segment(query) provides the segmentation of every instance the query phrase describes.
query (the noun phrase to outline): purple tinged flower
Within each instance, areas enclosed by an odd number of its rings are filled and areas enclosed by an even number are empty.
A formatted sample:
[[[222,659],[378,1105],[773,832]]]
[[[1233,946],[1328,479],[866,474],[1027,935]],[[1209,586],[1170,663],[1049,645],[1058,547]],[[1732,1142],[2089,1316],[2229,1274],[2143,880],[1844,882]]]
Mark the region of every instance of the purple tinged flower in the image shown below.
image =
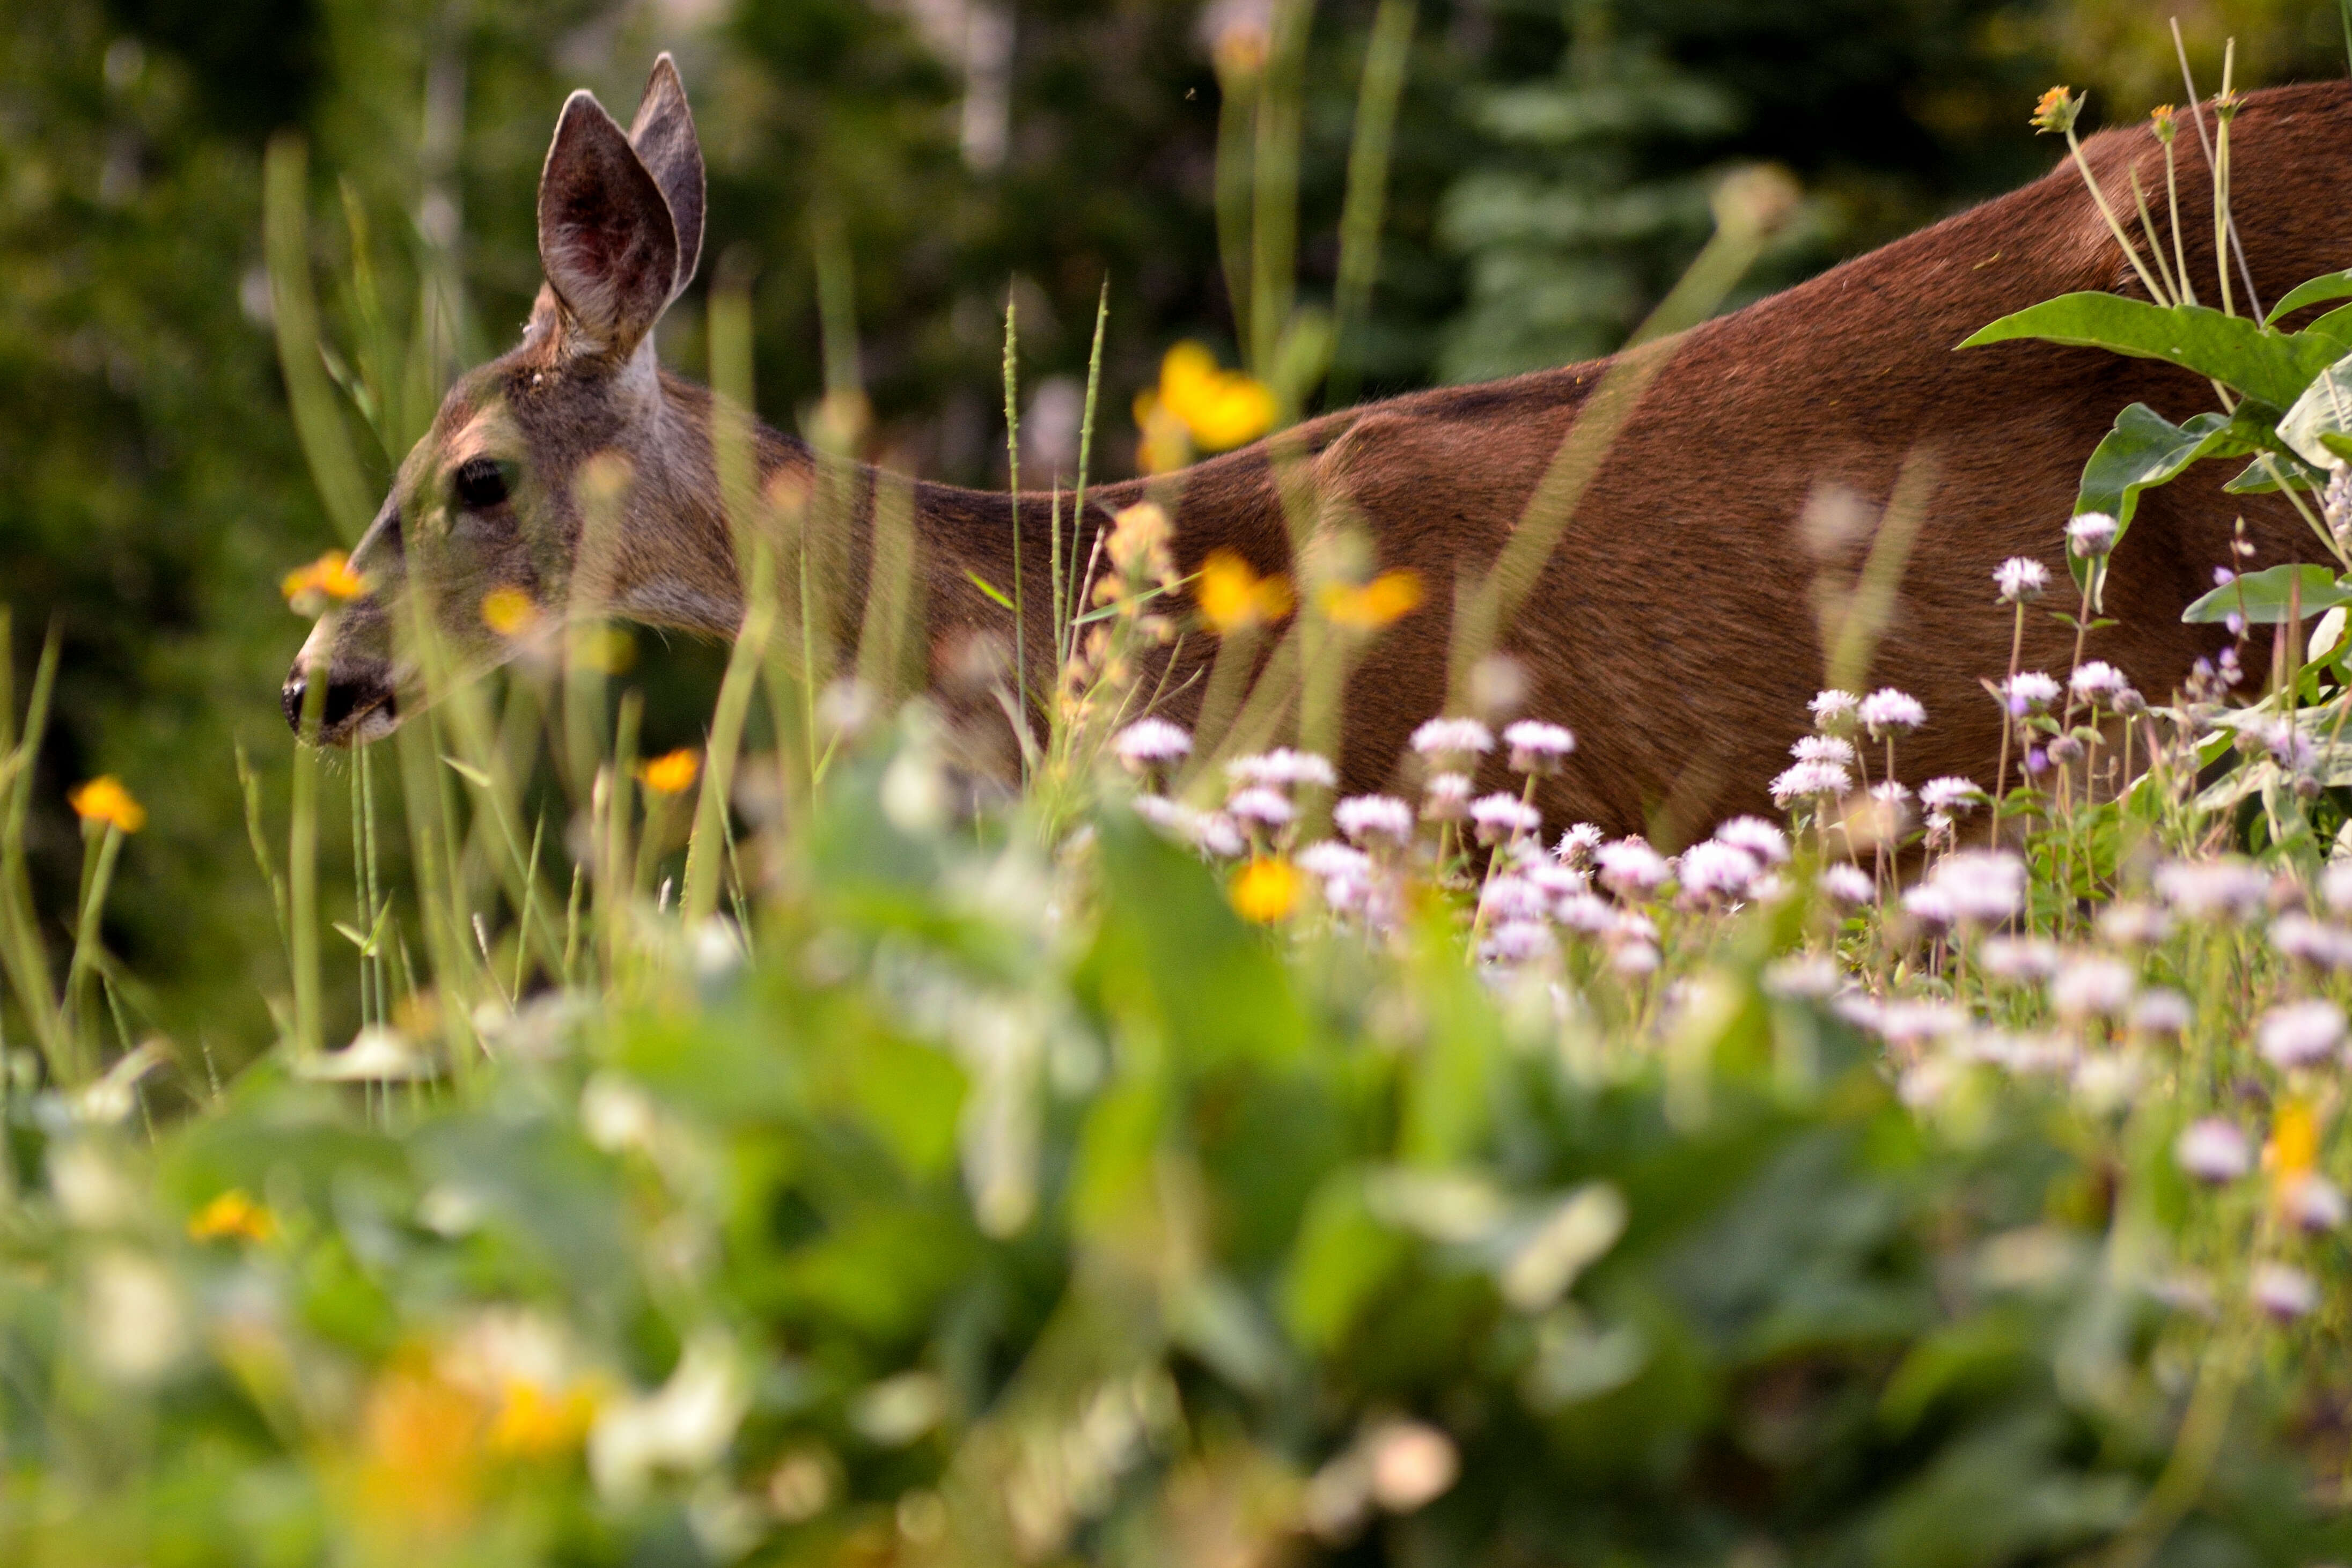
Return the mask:
[[[1873,902],[1876,893],[1871,876],[1850,862],[1838,862],[1823,867],[1817,881],[1822,893],[1836,903],[1851,907],[1861,907]]]
[[[1507,726],[1502,737],[1509,750],[1508,766],[1517,772],[1547,774],[1558,772],[1561,761],[1576,748],[1575,736],[1566,727],[1535,720],[1522,719]]]
[[[1664,858],[1639,837],[1631,837],[1599,846],[1592,853],[1601,883],[1622,899],[1635,900],[1652,894],[1669,878],[1673,871]]]
[[[1410,743],[1413,750],[1428,758],[1465,758],[1492,750],[1495,743],[1491,731],[1482,723],[1471,717],[1437,717],[1424,722],[1414,730]]]
[[[2193,1020],[2193,1006],[2183,993],[2168,988],[2153,988],[2140,993],[2133,1004],[2127,1018],[2128,1028],[2144,1034],[2177,1036],[2186,1031]]]
[[[2169,862],[2158,867],[2154,876],[2155,892],[2178,913],[2194,918],[2222,916],[2246,920],[2262,910],[2269,890],[2269,880],[2258,868],[2241,859],[2228,858],[2210,861]]]
[[[1657,947],[1646,942],[1632,941],[1616,947],[1611,954],[1609,962],[1612,967],[1621,977],[1630,980],[1640,980],[1654,973],[1660,966],[1661,958]]]
[[[1919,801],[1925,810],[1948,814],[1969,810],[1987,799],[1987,792],[1971,779],[1955,776],[1945,776],[1930,779],[1920,788]]]
[[[1851,777],[1843,767],[1826,761],[1798,762],[1775,778],[1769,788],[1774,801],[1785,807],[1796,800],[1811,797],[1843,795],[1851,788]]]
[[[1490,962],[1505,965],[1518,965],[1537,960],[1554,950],[1555,944],[1549,928],[1538,920],[1511,919],[1500,923],[1489,931],[1482,946],[1481,956]]]
[[[1194,842],[1203,852],[1214,858],[1230,859],[1239,858],[1247,852],[1249,844],[1234,820],[1224,812],[1210,812],[1198,817],[1193,829]]]
[[[1422,815],[1426,820],[1439,821],[1456,821],[1465,816],[1473,787],[1472,781],[1465,774],[1447,771],[1431,775],[1425,785]]]
[[[2075,1019],[2118,1016],[2127,1009],[2137,988],[2137,974],[2132,967],[2112,957],[2093,956],[2074,957],[2063,963],[2050,984],[2052,1008],[2063,1018]]]
[[[1359,844],[1373,839],[1384,839],[1399,845],[1410,841],[1414,833],[1414,818],[1412,807],[1400,799],[1382,795],[1354,796],[1339,801],[1334,808],[1334,823],[1346,837]]]
[[[2296,912],[2280,915],[2270,926],[2270,941],[2283,955],[2324,967],[2337,969],[2352,968],[2352,933]]]
[[[1543,890],[1528,880],[1512,874],[1491,878],[1481,892],[1480,903],[1491,918],[1498,920],[1540,920],[1549,913],[1552,900]]]
[[[2194,1178],[2219,1186],[2243,1177],[2252,1167],[2252,1149],[2245,1133],[2233,1123],[2219,1117],[2205,1117],[2191,1124],[2177,1139],[2173,1152],[2177,1166]]]
[[[2326,1177],[2316,1173],[2306,1173],[2288,1184],[2281,1193],[2282,1206],[2289,1218],[2306,1232],[2318,1233],[2341,1228],[2347,1217],[2347,1202],[2342,1190]]]
[[[2291,1266],[2275,1262],[2263,1262],[2251,1271],[2248,1289],[2251,1299],[2265,1314],[2283,1323],[2308,1315],[2320,1305],[2321,1294],[2317,1282],[2307,1273]]]
[[[2098,916],[2098,932],[2107,942],[2123,946],[2150,946],[2161,942],[2170,934],[2172,919],[2168,912],[2158,905],[2137,901],[2122,901],[2110,905]]]
[[[2325,866],[2320,877],[2319,890],[2323,901],[2330,910],[2339,914],[2352,913],[2352,861],[2335,861]]]
[[[2291,719],[2282,718],[2263,727],[2257,733],[2272,757],[2282,768],[2298,773],[2309,770],[2316,760],[2316,751],[2313,741]]]
[[[1854,748],[1849,740],[1834,736],[1822,735],[1808,735],[1799,738],[1790,747],[1790,755],[1799,762],[1819,762],[1851,767],[1855,759]]]
[[[2266,1013],[2257,1027],[2257,1046],[2263,1057],[2283,1071],[2315,1066],[2332,1058],[2344,1040],[2347,1019],[2335,1003],[2322,999],[2309,999],[2276,1008]]]
[[[1985,942],[1978,958],[1982,970],[2000,979],[2013,981],[2048,978],[2057,973],[2061,955],[2055,945],[2043,937],[1994,937]]]
[[[1590,822],[1580,822],[1573,825],[1563,833],[1555,849],[1555,853],[1563,863],[1572,867],[1580,867],[1589,862],[1592,852],[1605,839],[1605,831],[1597,825]]]
[[[1965,925],[1990,925],[2008,921],[2023,904],[2027,883],[2025,864],[2015,855],[2002,851],[1967,851],[1949,854],[1937,861],[1928,881],[1948,900],[1954,919]]]
[[[1746,852],[1764,866],[1785,864],[1790,857],[1790,846],[1787,836],[1780,827],[1759,817],[1743,815],[1727,820],[1716,828],[1713,837],[1716,841]]]
[[[1294,860],[1300,869],[1327,881],[1337,880],[1363,881],[1372,873],[1373,866],[1370,857],[1361,851],[1334,841],[1325,840],[1307,846],[1297,853]]]
[[[2029,747],[2022,763],[2023,769],[2029,776],[2038,777],[2048,770],[2051,765],[2049,756],[2042,746],[2033,746]]]
[[[1850,727],[1862,699],[1855,693],[1832,687],[1819,692],[1810,702],[1809,708],[1814,718],[1817,728],[1826,734]]]
[[[1858,709],[1859,721],[1874,739],[1888,733],[1916,730],[1926,723],[1926,709],[1916,698],[1893,687],[1884,687],[1863,699]]]
[[[1901,895],[1900,905],[1906,914],[1926,925],[1939,928],[1956,924],[1957,913],[1949,896],[1943,889],[1929,883],[1921,883],[1907,890]]]
[[[1997,587],[1999,602],[2013,604],[2027,602],[2039,598],[2047,589],[2050,574],[2042,562],[2030,558],[2017,557],[2005,559],[1992,574]]]
[[[1475,825],[1479,841],[1489,844],[1525,833],[1533,833],[1540,828],[1541,815],[1537,808],[1507,792],[1497,792],[1479,799],[1469,806],[1468,813]]]
[[[1320,755],[1281,747],[1266,753],[1236,758],[1227,764],[1227,773],[1244,783],[1285,789],[1303,785],[1328,788],[1336,786],[1336,776],[1330,762]]]
[[[1235,821],[1267,830],[1275,830],[1288,825],[1296,817],[1296,810],[1286,797],[1275,789],[1262,786],[1253,786],[1238,792],[1227,801],[1225,810]]]
[[[1718,840],[1710,840],[1693,845],[1678,858],[1678,878],[1685,899],[1703,904],[1722,904],[1743,898],[1763,869],[1759,861],[1747,851]]]
[[[2103,558],[2111,551],[2120,532],[2120,526],[2115,517],[2100,512],[2086,512],[2074,517],[2067,526],[2068,545],[2074,555],[2086,559]]]
[[[2218,566],[2212,569],[2212,580],[2216,588],[2225,587],[2236,580],[2236,572],[2226,566]]]
[[[1576,892],[1564,896],[1559,900],[1554,908],[1554,916],[1564,927],[1588,936],[1603,936],[1614,928],[1617,912],[1614,906],[1598,895],[1588,892]]]
[[[2111,664],[2104,661],[2093,660],[2082,664],[2073,671],[2068,681],[2074,696],[2095,703],[2109,701],[2129,687],[2129,681]]]
[[[2025,670],[2005,680],[2000,688],[2003,701],[2014,717],[2049,706],[2061,695],[2062,687],[2055,679],[2044,672]]]
[[[1192,742],[1187,732],[1170,722],[1155,717],[1145,717],[1125,727],[1113,738],[1112,748],[1119,759],[1130,771],[1140,773],[1181,760],[1192,750]]]

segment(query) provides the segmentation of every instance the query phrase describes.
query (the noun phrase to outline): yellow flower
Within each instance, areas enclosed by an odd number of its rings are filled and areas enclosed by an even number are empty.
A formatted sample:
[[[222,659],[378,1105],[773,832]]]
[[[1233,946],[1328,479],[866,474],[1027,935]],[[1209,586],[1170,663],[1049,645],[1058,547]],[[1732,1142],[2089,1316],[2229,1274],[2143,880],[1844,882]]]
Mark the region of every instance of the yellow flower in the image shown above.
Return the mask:
[[[1279,621],[1290,612],[1294,601],[1287,580],[1279,574],[1261,579],[1239,555],[1221,549],[1211,553],[1202,565],[1194,590],[1194,599],[1205,622],[1221,636]]]
[[[1301,881],[1298,872],[1288,860],[1260,855],[1249,861],[1235,873],[1229,886],[1229,896],[1234,908],[1245,919],[1263,925],[1286,918],[1298,903]]]
[[[2061,85],[2048,89],[2039,99],[2030,123],[2038,132],[2066,131],[2072,129],[2079,113],[2082,100],[2074,96],[2067,87]]]
[[[286,574],[281,582],[281,592],[289,604],[300,613],[317,615],[331,602],[354,599],[367,591],[364,579],[351,568],[347,555],[340,550],[329,550],[309,564]]]
[[[478,1505],[483,1410],[475,1396],[421,1368],[404,1366],[382,1375],[371,1388],[362,1412],[354,1474],[356,1513],[366,1532],[385,1543],[442,1541],[457,1534],[471,1521]]]
[[[189,1219],[186,1228],[190,1239],[202,1242],[233,1239],[258,1242],[266,1241],[276,1236],[278,1226],[273,1213],[241,1189],[231,1189],[217,1196]]]
[[[492,590],[482,598],[479,612],[485,624],[503,638],[515,638],[530,631],[540,616],[537,608],[524,590],[515,586],[504,586]]]
[[[2150,117],[2154,132],[2160,143],[2168,145],[2172,141],[2177,131],[2177,109],[2169,104],[2157,106],[2151,112]]]
[[[1355,630],[1372,631],[1382,629],[1420,607],[1424,595],[1419,574],[1408,569],[1396,569],[1381,574],[1364,585],[1329,584],[1322,591],[1321,603],[1326,618],[1335,625]]]
[[[1271,390],[1244,372],[1220,368],[1209,348],[1190,340],[1172,346],[1164,356],[1158,387],[1137,397],[1134,412],[1139,427],[1145,434],[1143,464],[1150,473],[1164,473],[1185,465],[1194,449],[1211,454],[1240,446],[1265,434],[1274,424],[1277,411]]]
[[[76,814],[87,821],[103,823],[130,835],[142,830],[148,817],[145,810],[115,777],[107,775],[91,779],[68,793],[68,801]]]
[[[488,1435],[488,1447],[495,1452],[514,1458],[541,1458],[566,1452],[580,1446],[593,1423],[598,1403],[594,1387],[582,1382],[558,1393],[523,1377],[507,1380]]]
[[[635,773],[649,791],[663,795],[679,795],[692,786],[699,771],[699,754],[689,748],[681,748],[640,764]]]
[[[2282,1103],[2273,1122],[2270,1141],[2263,1152],[2263,1163],[2270,1174],[2274,1192],[2284,1193],[2315,1167],[2318,1146],[2318,1125],[2311,1108],[2302,1101],[2291,1099]]]

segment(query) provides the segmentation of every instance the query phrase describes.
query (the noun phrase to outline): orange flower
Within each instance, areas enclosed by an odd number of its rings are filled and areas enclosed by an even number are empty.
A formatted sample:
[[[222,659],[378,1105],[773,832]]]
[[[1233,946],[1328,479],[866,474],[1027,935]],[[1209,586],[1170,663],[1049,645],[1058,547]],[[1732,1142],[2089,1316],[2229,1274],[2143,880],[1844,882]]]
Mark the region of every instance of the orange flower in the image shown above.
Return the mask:
[[[519,587],[510,585],[493,589],[483,597],[480,605],[480,614],[485,624],[502,637],[511,639],[528,632],[539,620],[538,609],[525,591]]]
[[[2177,131],[2177,109],[2169,103],[2155,107],[2150,115],[2154,133],[2161,143],[2168,145],[2173,141]]]
[[[369,1392],[362,1412],[355,1471],[356,1511],[363,1529],[384,1543],[445,1541],[468,1525],[478,1507],[484,1411],[474,1396],[419,1367],[402,1366],[380,1375]]]
[[[488,1433],[488,1446],[495,1453],[520,1458],[540,1458],[563,1453],[580,1446],[593,1423],[598,1403],[594,1387],[583,1383],[555,1393],[526,1378],[508,1378]]]
[[[75,812],[86,821],[101,823],[129,834],[141,831],[147,819],[147,811],[115,777],[107,775],[91,779],[68,793],[68,801]]]
[[[328,550],[312,562],[286,574],[281,582],[281,593],[296,612],[312,616],[321,612],[332,602],[354,599],[367,591],[364,579],[351,568],[347,555],[340,550]]]
[[[636,768],[636,775],[648,790],[657,794],[672,796],[681,794],[693,785],[699,772],[699,755],[691,748],[681,748],[642,763]]]
[[[1420,575],[1408,569],[1396,569],[1381,574],[1362,585],[1328,584],[1320,597],[1324,616],[1334,624],[1354,630],[1373,631],[1382,629],[1420,607],[1424,595]]]
[[[1194,598],[1203,618],[1221,637],[1279,621],[1289,613],[1295,602],[1286,578],[1277,574],[1261,579],[1244,559],[1228,549],[1213,550],[1202,564],[1194,590]]]
[[[273,1213],[241,1189],[231,1189],[217,1196],[189,1219],[186,1228],[190,1239],[202,1242],[233,1239],[258,1242],[267,1241],[277,1234],[278,1225]]]
[[[2270,1174],[2274,1191],[2284,1192],[2315,1167],[2318,1146],[2318,1125],[2311,1108],[2303,1101],[2291,1099],[2282,1103],[2273,1122],[2270,1141],[2263,1152],[2263,1163]]]
[[[2080,111],[2081,102],[2067,87],[2061,85],[2048,89],[2039,99],[2030,123],[2037,131],[2047,132],[2071,131]]]
[[[1300,875],[1290,861],[1261,855],[1249,861],[1235,873],[1228,889],[1232,904],[1243,917],[1255,923],[1268,924],[1285,919],[1297,904],[1301,884]]]

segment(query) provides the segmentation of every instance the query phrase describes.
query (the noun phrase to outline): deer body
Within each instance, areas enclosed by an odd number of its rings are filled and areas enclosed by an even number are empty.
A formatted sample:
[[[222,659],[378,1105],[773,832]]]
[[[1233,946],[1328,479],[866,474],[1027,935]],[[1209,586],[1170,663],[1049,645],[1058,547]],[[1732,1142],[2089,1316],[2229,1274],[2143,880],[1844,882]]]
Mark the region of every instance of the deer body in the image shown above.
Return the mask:
[[[1851,577],[1866,537],[1824,560],[1800,535],[1807,501],[1832,485],[1884,507],[1907,459],[1932,465],[1934,483],[1870,682],[1899,685],[1926,703],[1930,722],[1898,758],[1906,779],[1958,772],[1990,784],[2001,720],[1978,682],[2007,671],[2011,619],[1992,602],[1991,570],[2009,555],[2037,556],[2054,570],[2051,606],[2073,610],[2062,536],[2083,462],[2125,404],[2142,400],[2176,421],[2213,405],[2210,387],[2163,364],[2024,342],[1955,354],[1952,346],[1992,319],[2074,289],[2139,290],[2075,174],[2064,166],[2045,178],[1684,335],[1613,444],[1503,643],[1530,676],[1526,712],[1571,726],[1580,747],[1538,798],[1549,818],[1636,831],[1671,802],[1687,825],[1759,803],[1822,678],[1824,653],[1810,596],[1819,572]],[[388,643],[389,605],[427,535],[445,631],[477,657],[498,656],[470,612],[488,588],[518,584],[551,608],[580,604],[726,637],[743,612],[710,453],[709,393],[654,366],[650,326],[690,275],[700,237],[701,172],[682,92],[665,56],[628,136],[582,93],[561,120],[541,193],[541,252],[550,277],[521,347],[459,382],[354,559],[373,591],[307,645],[287,689],[294,717],[307,671],[330,672],[324,739],[348,742],[389,729],[404,678]],[[1373,642],[1345,692],[1342,787],[1377,789],[1391,775],[1411,729],[1445,700],[1450,586],[1492,562],[1606,366],[1596,363],[1406,396],[1322,417],[1285,434],[1320,497],[1361,518],[1382,565],[1412,567],[1433,589],[1430,604]],[[2216,641],[2179,616],[2225,561],[2232,519],[2244,515],[2263,564],[2318,555],[2318,545],[2276,497],[2222,496],[2216,465],[2146,496],[2112,571],[2104,628],[2088,648],[2160,695]],[[2254,94],[2236,119],[2235,202],[2261,299],[2352,260],[2352,224],[2325,193],[2352,131],[2352,92],[2332,84]],[[1014,505],[1008,496],[917,483],[912,491],[929,645],[1012,626],[969,578],[1010,584]],[[1265,443],[1179,475],[1173,549],[1182,572],[1223,547],[1266,573],[1288,567],[1288,537]],[[573,476],[591,455],[618,450],[635,475],[611,559],[583,564]],[[2198,298],[2216,303],[2210,184],[2194,140],[2181,139],[2181,221]],[[2163,154],[2146,130],[2124,130],[2088,143],[2093,170],[2128,212],[2127,169],[2160,193]],[[1019,503],[1027,602],[1046,603],[1047,497]],[[2024,666],[2065,672],[2074,633],[2037,610],[2028,614]],[[875,475],[864,470],[842,601],[863,593]],[[756,457],[763,476],[813,463],[803,444],[761,430]],[[1026,657],[1034,693],[1052,681],[1045,615],[1032,612]],[[1146,492],[1131,480],[1091,491],[1087,531]],[[1189,722],[1200,691],[1176,679],[1170,716]],[[1181,676],[1207,655],[1191,638]]]

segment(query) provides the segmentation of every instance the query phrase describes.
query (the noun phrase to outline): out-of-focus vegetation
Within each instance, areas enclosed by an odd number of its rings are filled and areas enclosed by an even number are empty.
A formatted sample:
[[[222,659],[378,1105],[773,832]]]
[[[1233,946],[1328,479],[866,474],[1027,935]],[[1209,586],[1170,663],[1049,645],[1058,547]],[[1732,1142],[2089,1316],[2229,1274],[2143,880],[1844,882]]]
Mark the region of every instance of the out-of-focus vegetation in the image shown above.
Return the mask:
[[[0,17],[0,598],[17,611],[19,677],[51,616],[66,637],[58,716],[32,827],[35,864],[50,902],[71,902],[75,834],[54,805],[71,780],[110,768],[133,781],[155,810],[109,929],[179,1033],[230,1040],[263,1026],[252,999],[272,974],[268,908],[247,868],[232,742],[244,737],[270,792],[284,788],[276,690],[299,634],[270,586],[332,538],[290,441],[268,324],[258,202],[263,139],[289,127],[310,138],[320,262],[347,277],[346,200],[364,220],[388,315],[404,322],[424,271],[446,267],[467,311],[445,350],[453,363],[507,340],[537,284],[530,196],[555,105],[576,84],[625,102],[654,47],[679,51],[713,162],[709,281],[723,266],[753,279],[762,411],[788,427],[820,388],[818,257],[854,292],[860,371],[877,413],[874,450],[932,476],[983,482],[1002,476],[998,310],[1008,287],[1021,303],[1033,475],[1073,466],[1076,396],[1099,287],[1112,290],[1105,407],[1122,408],[1178,337],[1234,344],[1214,226],[1218,33],[1264,24],[1251,6],[1073,4],[1023,11],[949,0],[894,6],[828,0],[622,5],[331,0],[43,0]],[[2113,91],[2119,112],[2171,96],[2163,39],[2128,5],[1979,1],[1653,0],[1641,5],[1421,3],[1415,10],[1376,288],[1340,382],[1375,393],[1600,352],[1622,337],[1704,236],[1694,176],[1736,157],[1784,161],[1809,187],[1807,220],[1750,283],[1782,282],[2046,168],[2015,106],[2054,76]],[[1328,297],[1370,5],[1318,7],[1307,49],[1300,260],[1307,295]],[[2246,80],[2336,69],[2336,23],[2320,9],[2237,0],[2184,11],[2193,59],[2210,75],[2225,30],[2240,36]],[[672,362],[700,370],[699,286],[665,328]],[[705,652],[646,650],[690,691],[715,665]],[[329,290],[330,326],[346,327],[357,302]]]

